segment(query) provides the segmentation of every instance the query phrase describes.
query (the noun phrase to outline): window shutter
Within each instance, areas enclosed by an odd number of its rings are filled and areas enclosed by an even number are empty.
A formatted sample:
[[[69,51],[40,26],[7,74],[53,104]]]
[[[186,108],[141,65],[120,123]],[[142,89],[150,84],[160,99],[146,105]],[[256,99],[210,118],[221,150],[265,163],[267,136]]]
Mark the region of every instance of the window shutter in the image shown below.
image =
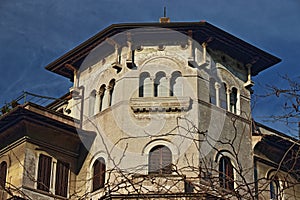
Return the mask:
[[[106,169],[105,160],[102,158],[98,159],[100,160],[96,160],[93,166],[93,191],[97,190],[98,189],[103,188],[105,183],[105,173]]]
[[[149,173],[152,174],[169,174],[171,173],[172,165],[172,156],[171,152],[168,147],[161,145],[152,148],[149,155]]]
[[[59,196],[67,197],[68,182],[69,164],[58,160],[56,170],[56,176],[55,193],[57,195],[61,195]]]
[[[37,189],[49,192],[50,183],[51,169],[52,158],[48,156],[44,155],[41,154],[39,157],[38,171],[37,184]]]

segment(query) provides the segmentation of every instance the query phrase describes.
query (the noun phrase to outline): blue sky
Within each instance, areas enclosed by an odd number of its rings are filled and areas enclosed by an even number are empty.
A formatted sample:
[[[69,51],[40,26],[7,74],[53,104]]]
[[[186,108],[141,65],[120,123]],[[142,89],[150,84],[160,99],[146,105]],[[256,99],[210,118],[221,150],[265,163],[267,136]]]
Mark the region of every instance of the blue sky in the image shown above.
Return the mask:
[[[250,1],[238,0],[179,0],[175,1],[157,0],[148,1],[144,0],[50,0],[45,1],[37,0],[0,0],[0,75],[0,105],[9,102],[23,91],[27,91],[43,95],[58,97],[67,92],[71,84],[67,79],[49,72],[44,69],[46,65],[103,29],[113,23],[132,22],[156,22],[163,14],[163,7],[167,6],[167,14],[171,21],[196,21],[205,20],[218,27],[282,59],[281,63],[259,74],[254,80],[256,84],[254,88],[256,93],[263,93],[264,84],[275,84],[280,86],[284,85],[284,81],[280,79],[278,75],[288,75],[292,78],[299,77],[300,69],[298,62],[300,55],[300,0],[254,0]],[[257,121],[262,121],[264,117],[281,111],[282,102],[275,99],[267,99],[259,98],[255,106],[253,114]],[[270,126],[286,132],[285,127],[280,124],[267,124]]]

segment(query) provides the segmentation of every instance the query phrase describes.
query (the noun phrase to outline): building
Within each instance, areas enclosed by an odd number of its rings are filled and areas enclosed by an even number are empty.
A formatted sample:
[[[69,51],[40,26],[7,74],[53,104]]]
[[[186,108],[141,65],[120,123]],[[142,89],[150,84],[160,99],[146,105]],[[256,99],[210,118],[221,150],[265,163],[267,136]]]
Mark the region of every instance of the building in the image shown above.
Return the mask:
[[[67,94],[44,107],[31,102],[20,104],[18,100],[3,108],[3,114],[0,119],[0,165],[1,199],[185,199],[300,199],[299,172],[299,146],[298,141],[252,120],[250,104],[253,83],[251,77],[278,63],[280,59],[204,21],[198,22],[171,23],[168,18],[161,18],[160,23],[116,24],[108,27],[58,59],[48,65],[46,69],[71,80],[74,84]]]

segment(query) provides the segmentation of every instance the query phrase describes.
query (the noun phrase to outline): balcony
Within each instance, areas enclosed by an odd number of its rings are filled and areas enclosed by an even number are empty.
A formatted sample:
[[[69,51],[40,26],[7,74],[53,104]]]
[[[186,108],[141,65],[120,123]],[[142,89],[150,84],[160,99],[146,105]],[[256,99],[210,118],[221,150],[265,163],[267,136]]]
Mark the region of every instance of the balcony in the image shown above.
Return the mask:
[[[139,97],[137,98],[131,98],[130,101],[130,106],[134,113],[151,112],[182,112],[190,110],[192,105],[192,99],[189,97]]]

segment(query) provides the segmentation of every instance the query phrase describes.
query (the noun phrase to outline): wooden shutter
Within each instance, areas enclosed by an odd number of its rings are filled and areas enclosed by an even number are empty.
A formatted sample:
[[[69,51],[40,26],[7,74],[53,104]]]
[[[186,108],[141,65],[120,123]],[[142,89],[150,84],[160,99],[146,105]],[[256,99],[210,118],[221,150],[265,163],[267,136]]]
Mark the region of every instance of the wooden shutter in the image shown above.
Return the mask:
[[[99,158],[101,159],[96,160],[93,166],[93,191],[97,190],[98,189],[103,188],[105,183],[105,173],[106,169],[105,160],[103,158]]]
[[[226,166],[226,189],[233,190],[234,188],[234,180],[233,167],[231,163],[229,158],[227,158],[226,161],[227,161]]]
[[[227,157],[223,157],[220,159],[219,168],[219,174],[220,186],[224,188],[229,190],[233,190],[234,188],[234,182],[233,165],[231,163],[230,159]]]
[[[160,145],[151,149],[149,156],[149,173],[156,174],[169,174],[171,173],[172,161],[172,155],[170,150],[166,146]]]
[[[67,197],[68,185],[68,178],[69,168],[69,164],[58,160],[57,162],[56,173],[56,179],[55,190],[55,194],[58,195],[65,197]]]
[[[4,161],[3,161],[0,166],[0,188],[4,188],[5,186],[6,181],[7,169],[7,163]]]
[[[45,191],[49,191],[50,183],[51,172],[51,168],[52,158],[48,156],[41,154],[39,157],[38,170],[37,185],[37,189]]]

